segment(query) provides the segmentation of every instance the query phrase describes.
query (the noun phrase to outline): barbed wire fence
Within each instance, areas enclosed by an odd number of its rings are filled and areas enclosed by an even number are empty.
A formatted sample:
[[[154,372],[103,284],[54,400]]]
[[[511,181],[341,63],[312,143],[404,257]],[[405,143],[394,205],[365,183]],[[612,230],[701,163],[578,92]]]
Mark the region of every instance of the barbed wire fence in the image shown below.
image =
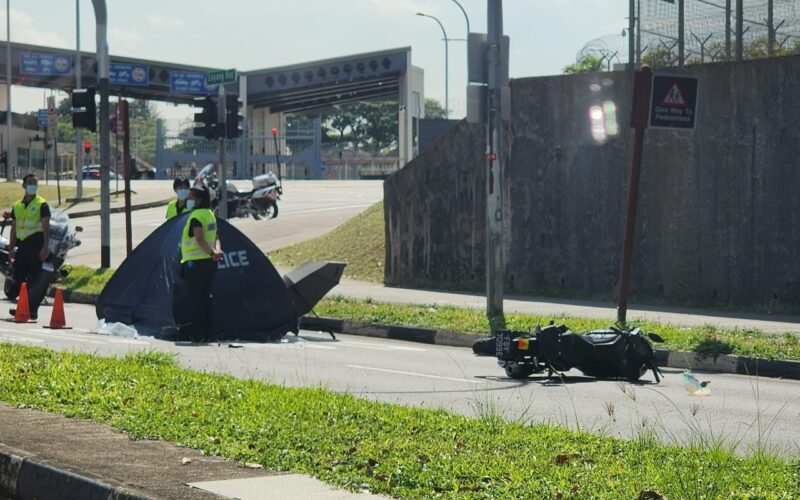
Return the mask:
[[[579,62],[589,56],[603,61],[605,69],[627,64],[630,59],[638,65],[644,63],[654,66],[676,66],[709,62],[732,61],[800,54],[800,0],[633,0],[634,22],[619,34],[603,36],[590,41],[578,53],[576,58]]]

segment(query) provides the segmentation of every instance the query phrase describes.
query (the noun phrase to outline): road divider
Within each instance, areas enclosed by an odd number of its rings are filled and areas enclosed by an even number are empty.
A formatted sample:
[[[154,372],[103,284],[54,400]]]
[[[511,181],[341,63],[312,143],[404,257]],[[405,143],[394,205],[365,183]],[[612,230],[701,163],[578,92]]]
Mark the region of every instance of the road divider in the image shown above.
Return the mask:
[[[761,358],[728,354],[704,355],[700,353],[676,350],[656,350],[660,366],[664,367],[733,374],[800,380],[800,361]],[[453,332],[414,327],[362,322],[331,318],[310,316],[300,318],[300,329],[311,330],[404,341],[443,346],[471,348],[475,341],[488,336],[473,333]],[[64,290],[64,297],[67,302],[90,304],[96,304],[97,295]],[[55,292],[52,287],[48,293],[52,297]]]

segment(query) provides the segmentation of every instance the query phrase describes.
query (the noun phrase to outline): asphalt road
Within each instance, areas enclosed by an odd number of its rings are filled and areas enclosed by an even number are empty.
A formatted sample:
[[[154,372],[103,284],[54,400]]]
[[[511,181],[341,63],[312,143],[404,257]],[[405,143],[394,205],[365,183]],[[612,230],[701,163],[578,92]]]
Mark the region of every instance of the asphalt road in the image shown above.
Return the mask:
[[[383,198],[382,181],[287,181],[284,186],[284,194],[279,204],[279,216],[275,219],[257,221],[251,218],[231,219],[231,222],[263,250],[270,251],[322,235]],[[100,216],[72,220],[73,225],[81,225],[85,229],[80,237],[82,245],[69,253],[68,262],[98,267],[100,263]],[[132,216],[132,231],[134,247],[164,222],[166,206],[152,209],[133,211]],[[125,220],[123,214],[111,214],[111,238],[112,266],[116,267],[125,259]]]
[[[105,355],[120,355],[130,351],[153,349],[177,353],[181,363],[193,369],[231,374],[238,377],[254,378],[289,386],[320,386],[373,400],[432,408],[441,408],[469,415],[500,415],[512,421],[531,422],[551,422],[613,436],[629,437],[638,433],[643,425],[670,442],[713,437],[740,444],[739,450],[743,453],[760,443],[797,455],[800,450],[800,382],[720,374],[699,374],[700,380],[711,380],[711,396],[699,397],[689,395],[683,386],[681,371],[666,369],[666,379],[656,386],[649,373],[640,385],[590,379],[572,371],[565,383],[536,376],[525,382],[508,380],[492,358],[476,358],[469,349],[427,345],[343,335],[333,342],[326,334],[303,332],[298,340],[292,336],[282,343],[262,344],[247,343],[238,348],[213,345],[201,346],[179,345],[146,337],[135,339],[109,337],[91,333],[96,323],[93,307],[69,303],[66,318],[75,330],[54,332],[35,325],[0,324],[0,341]],[[43,319],[49,318],[49,307],[43,307],[40,314]]]

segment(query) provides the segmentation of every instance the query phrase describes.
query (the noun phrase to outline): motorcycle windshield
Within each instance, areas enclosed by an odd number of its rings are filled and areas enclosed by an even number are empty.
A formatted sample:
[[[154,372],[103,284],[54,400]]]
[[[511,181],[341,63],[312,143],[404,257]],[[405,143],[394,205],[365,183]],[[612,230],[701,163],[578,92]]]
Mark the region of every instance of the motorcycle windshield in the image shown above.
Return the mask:
[[[195,180],[195,184],[198,184],[202,179],[213,176],[214,172],[214,164],[208,164],[199,171]]]
[[[69,228],[69,218],[65,211],[59,210],[52,210],[50,220],[50,235],[51,239],[60,240],[66,236]]]

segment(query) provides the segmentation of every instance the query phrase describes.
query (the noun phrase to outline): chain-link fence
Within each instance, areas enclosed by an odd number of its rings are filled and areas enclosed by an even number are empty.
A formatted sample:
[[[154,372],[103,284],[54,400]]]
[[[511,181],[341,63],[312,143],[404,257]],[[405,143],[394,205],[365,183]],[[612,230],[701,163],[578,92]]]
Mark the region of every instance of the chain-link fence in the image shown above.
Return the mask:
[[[634,0],[637,22],[632,35],[627,28],[618,35],[607,35],[588,42],[577,55],[578,62],[589,56],[603,61],[603,69],[610,69],[615,65],[626,64],[632,55],[636,63],[642,63],[657,67],[782,56],[800,53],[800,0],[740,0],[715,0]],[[633,34],[634,50],[630,55],[629,43]],[[683,16],[679,14],[683,4]]]

